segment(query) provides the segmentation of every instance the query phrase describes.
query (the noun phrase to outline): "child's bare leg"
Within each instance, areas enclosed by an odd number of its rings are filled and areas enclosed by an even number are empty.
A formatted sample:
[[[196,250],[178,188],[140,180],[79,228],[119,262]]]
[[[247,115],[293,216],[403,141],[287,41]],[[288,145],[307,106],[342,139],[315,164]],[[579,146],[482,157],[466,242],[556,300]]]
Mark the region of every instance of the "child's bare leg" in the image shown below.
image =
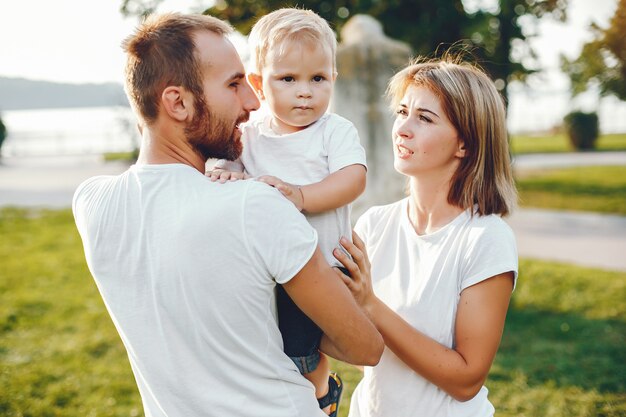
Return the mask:
[[[316,369],[312,372],[304,374],[302,375],[306,378],[314,385],[315,389],[315,394],[317,399],[324,397],[328,392],[329,388],[328,381],[330,370],[330,365],[326,355],[320,352],[320,361]],[[330,406],[324,408],[323,411],[329,414],[330,410]]]

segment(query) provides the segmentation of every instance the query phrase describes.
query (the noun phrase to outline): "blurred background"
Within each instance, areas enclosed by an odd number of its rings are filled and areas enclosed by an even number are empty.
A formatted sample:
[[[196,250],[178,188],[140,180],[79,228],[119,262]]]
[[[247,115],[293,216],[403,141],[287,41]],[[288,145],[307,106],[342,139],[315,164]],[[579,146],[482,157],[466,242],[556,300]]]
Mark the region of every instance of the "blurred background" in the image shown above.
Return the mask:
[[[597,112],[601,133],[618,133],[626,131],[626,104],[619,99],[624,99],[623,58],[623,20],[610,21],[617,12],[618,0],[510,0],[370,1],[297,1],[299,6],[313,9],[329,20],[341,39],[342,26],[356,14],[368,14],[380,21],[386,36],[410,44],[413,54],[430,55],[457,43],[472,49],[476,58],[493,76],[509,103],[509,127],[512,134],[557,132],[562,125],[564,116],[571,111]],[[4,157],[126,151],[136,146],[135,123],[122,88],[124,57],[119,44],[133,29],[140,17],[155,10],[204,11],[210,6],[208,12],[230,21],[245,35],[257,17],[288,2],[280,1],[221,1],[214,3],[196,0],[132,0],[83,2],[78,0],[60,0],[52,2],[3,2],[0,8],[0,37],[3,41],[0,65],[0,115],[8,132],[0,151]],[[234,41],[245,56],[245,39],[238,35]]]
[[[231,39],[246,61],[246,35],[257,18],[279,7],[297,6],[314,10],[328,20],[338,37],[338,76],[332,110],[354,121],[368,154],[368,190],[353,206],[353,221],[365,208],[401,198],[404,180],[392,171],[390,142],[391,116],[382,97],[387,79],[414,55],[437,56],[452,47],[490,72],[507,103],[509,138],[521,208],[506,219],[516,234],[520,256],[520,273],[499,352],[486,384],[499,416],[557,416],[626,417],[626,132],[626,0],[319,0],[315,1],[195,0],[40,0],[28,1],[3,0],[0,4],[0,416],[140,416],[141,403],[124,350],[88,271],[69,207],[75,187],[88,176],[121,173],[133,163],[140,143],[135,120],[123,90],[124,56],[120,44],[146,14],[169,11],[208,13],[229,21],[239,30]],[[339,416],[347,416],[350,395],[362,375],[344,363],[332,362],[347,384]]]

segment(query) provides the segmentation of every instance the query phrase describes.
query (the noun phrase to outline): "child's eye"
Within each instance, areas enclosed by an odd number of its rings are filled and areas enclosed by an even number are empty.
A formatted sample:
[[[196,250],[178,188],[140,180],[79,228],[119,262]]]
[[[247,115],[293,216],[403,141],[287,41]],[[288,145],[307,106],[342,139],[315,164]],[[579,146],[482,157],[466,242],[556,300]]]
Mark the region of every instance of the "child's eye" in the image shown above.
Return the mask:
[[[230,84],[229,87],[237,89],[239,86],[239,82],[234,82]]]
[[[314,76],[313,79],[314,82],[321,82],[325,80],[325,78],[323,76],[317,75],[318,76]]]
[[[288,82],[293,82],[295,80],[294,77],[290,76],[286,76],[282,78],[283,81]]]

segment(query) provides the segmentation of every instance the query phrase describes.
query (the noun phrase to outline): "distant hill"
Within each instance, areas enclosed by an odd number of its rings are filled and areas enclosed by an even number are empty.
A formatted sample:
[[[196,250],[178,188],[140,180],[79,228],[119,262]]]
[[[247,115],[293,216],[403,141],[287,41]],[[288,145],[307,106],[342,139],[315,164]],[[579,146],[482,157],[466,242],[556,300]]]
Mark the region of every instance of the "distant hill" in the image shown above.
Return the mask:
[[[114,83],[88,84],[56,83],[52,82],[31,80],[19,78],[0,77],[0,110],[17,110],[30,109],[53,108],[94,107],[128,105],[128,101],[121,84]]]

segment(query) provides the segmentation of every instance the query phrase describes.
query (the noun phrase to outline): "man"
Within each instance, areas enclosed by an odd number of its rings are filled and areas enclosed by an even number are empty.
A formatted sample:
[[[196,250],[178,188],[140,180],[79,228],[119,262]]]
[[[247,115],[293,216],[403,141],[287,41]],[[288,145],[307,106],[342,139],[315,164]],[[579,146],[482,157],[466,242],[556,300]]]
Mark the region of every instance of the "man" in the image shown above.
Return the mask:
[[[241,152],[239,126],[260,104],[245,79],[243,66],[235,49],[225,36],[232,30],[228,25],[212,17],[171,14],[149,18],[124,44],[128,57],[125,89],[141,121],[143,138],[138,163],[120,176],[95,177],[84,182],[76,191],[73,206],[76,223],[83,240],[87,263],[126,348],[147,416],[322,416],[310,386],[283,351],[275,316],[274,284],[282,283],[296,304],[324,330],[331,342],[329,350],[342,359],[357,364],[376,364],[383,350],[382,338],[351,297],[347,289],[317,250],[317,235],[304,218],[277,190],[256,181],[241,181],[225,184],[213,183],[203,175],[207,158],[235,159]]]

